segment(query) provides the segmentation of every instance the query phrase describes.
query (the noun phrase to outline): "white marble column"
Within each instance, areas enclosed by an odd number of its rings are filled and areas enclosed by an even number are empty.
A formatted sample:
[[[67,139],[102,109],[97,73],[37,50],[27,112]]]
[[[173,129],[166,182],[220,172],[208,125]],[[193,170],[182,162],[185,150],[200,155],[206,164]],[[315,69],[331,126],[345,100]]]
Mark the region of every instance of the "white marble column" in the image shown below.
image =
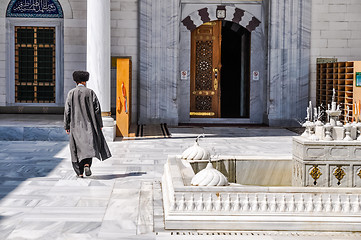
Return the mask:
[[[308,102],[310,47],[311,11],[311,0],[291,0],[287,1],[281,0],[269,0],[270,7],[269,28],[269,40],[268,45],[269,51],[268,66],[269,82],[268,111],[269,125],[274,126],[298,125],[297,120],[302,121],[306,114],[306,110]]]
[[[102,113],[104,126],[103,131],[106,139],[112,141],[115,139],[115,132],[114,119],[110,116],[111,108],[111,99],[110,74],[111,64],[110,47],[111,43],[110,38],[110,0],[87,0],[87,70],[90,74],[90,78],[86,86],[93,90],[94,90],[100,102]]]

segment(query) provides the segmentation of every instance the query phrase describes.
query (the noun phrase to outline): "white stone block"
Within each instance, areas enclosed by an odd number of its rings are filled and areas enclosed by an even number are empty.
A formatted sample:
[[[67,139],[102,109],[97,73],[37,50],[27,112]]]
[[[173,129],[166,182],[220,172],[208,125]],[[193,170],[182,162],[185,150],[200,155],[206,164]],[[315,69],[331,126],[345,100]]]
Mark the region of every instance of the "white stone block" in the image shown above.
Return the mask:
[[[349,25],[351,25],[353,24],[346,21],[341,21],[343,22],[330,22],[329,26],[332,28],[330,29],[329,30],[333,29],[331,30],[349,30]]]
[[[0,94],[0,105],[5,106],[6,102],[6,95],[4,94]]]
[[[352,50],[348,48],[321,48],[320,51],[321,55],[324,56],[342,56],[347,56],[351,55]]]
[[[350,38],[353,39],[361,39],[361,31],[352,31],[351,36]]]
[[[357,127],[353,126],[352,125],[351,132],[351,138],[355,140],[357,137]]]
[[[68,19],[64,20],[64,29],[66,29],[70,27],[86,27],[86,20],[84,19]]]
[[[333,127],[332,132],[332,138],[335,140],[343,140],[344,136],[345,138],[344,128],[342,127]]]
[[[346,19],[346,13],[321,13],[317,14],[317,19],[319,21],[345,21]]]
[[[347,13],[345,19],[345,21],[349,21],[354,23],[352,24],[358,24],[356,23],[361,21],[360,16],[360,14],[358,13]]]
[[[73,18],[76,19],[86,19],[87,13],[86,11],[73,11]]]
[[[133,29],[138,27],[137,21],[131,20],[116,20],[117,22],[117,27],[120,28],[131,28]]]
[[[348,40],[346,39],[328,39],[327,42],[327,47],[330,48],[344,48],[348,47]]]
[[[335,13],[346,12],[347,6],[347,5],[343,3],[344,4],[332,4],[331,6],[331,3],[328,7],[328,11],[331,13]]]
[[[118,2],[111,1],[111,3],[110,7],[112,12],[115,11],[122,9],[121,8],[121,4],[122,3]]]
[[[348,47],[351,48],[361,48],[360,41],[361,43],[361,39],[348,39]]]
[[[315,132],[316,136],[320,139],[324,139],[325,135],[324,126],[316,126],[315,128]]]
[[[311,42],[311,47],[320,48],[320,47],[324,48],[328,47],[328,40],[326,39],[312,39]]]
[[[357,0],[354,0],[352,3],[347,5],[347,13],[359,13],[361,10],[361,1]]]
[[[137,1],[129,2],[122,1],[120,4],[120,9],[123,11],[136,11],[138,10],[138,6]]]
[[[339,5],[350,4],[351,2],[351,0],[341,0],[343,1],[335,0],[324,0],[324,4],[328,4],[331,5],[331,4],[335,5]]]
[[[321,38],[330,39],[347,39],[351,37],[351,31],[347,30],[339,31],[341,30],[335,31],[337,30],[321,30]]]

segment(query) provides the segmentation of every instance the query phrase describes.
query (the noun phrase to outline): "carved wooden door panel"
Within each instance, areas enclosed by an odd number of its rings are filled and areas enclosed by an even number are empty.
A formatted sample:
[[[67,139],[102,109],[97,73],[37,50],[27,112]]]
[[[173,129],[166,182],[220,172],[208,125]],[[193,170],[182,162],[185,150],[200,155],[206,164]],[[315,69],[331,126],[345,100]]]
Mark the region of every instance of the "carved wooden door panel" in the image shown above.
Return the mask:
[[[190,103],[190,117],[212,118],[216,118],[220,117],[220,79],[221,57],[221,33],[222,21],[212,21],[204,24],[191,32],[191,62]]]

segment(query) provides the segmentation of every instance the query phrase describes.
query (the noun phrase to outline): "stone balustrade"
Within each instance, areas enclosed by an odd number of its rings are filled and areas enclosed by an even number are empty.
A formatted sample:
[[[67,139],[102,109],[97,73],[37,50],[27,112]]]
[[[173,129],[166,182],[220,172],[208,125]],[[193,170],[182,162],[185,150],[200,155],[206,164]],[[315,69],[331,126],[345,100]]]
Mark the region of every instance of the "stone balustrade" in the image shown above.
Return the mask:
[[[194,174],[193,170],[189,162],[178,157],[168,157],[164,170],[162,185],[166,229],[231,230],[235,231],[250,230],[265,231],[263,230],[280,231],[288,230],[307,231],[361,231],[361,189],[353,188],[351,193],[350,188],[334,187],[318,187],[266,186],[244,185],[232,183],[228,186],[191,186],[190,182]]]

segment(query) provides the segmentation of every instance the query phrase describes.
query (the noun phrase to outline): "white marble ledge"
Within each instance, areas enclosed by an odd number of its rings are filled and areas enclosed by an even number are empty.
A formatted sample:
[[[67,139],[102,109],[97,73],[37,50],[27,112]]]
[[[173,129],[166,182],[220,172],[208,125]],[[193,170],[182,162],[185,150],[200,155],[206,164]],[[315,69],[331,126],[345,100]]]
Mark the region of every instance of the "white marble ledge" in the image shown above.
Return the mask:
[[[173,185],[174,192],[193,192],[198,194],[201,192],[223,193],[223,194],[239,192],[246,193],[303,193],[338,194],[361,194],[361,188],[345,188],[319,187],[315,188],[301,187],[294,187],[290,186],[280,187],[275,186],[275,187],[260,186],[244,185],[233,184],[228,186],[216,186],[212,187],[206,186],[205,187],[199,186],[185,186],[179,165],[182,160],[174,156],[169,156],[165,168],[168,167],[169,171],[165,171],[164,179],[168,179]],[[187,167],[186,164],[182,166]],[[170,172],[171,176],[168,175]]]
[[[346,141],[338,140],[328,141],[322,140],[314,141],[304,137],[299,136],[295,136],[294,138],[293,136],[293,141],[306,145],[314,145],[333,146],[361,146],[361,141],[354,140],[352,141]]]

